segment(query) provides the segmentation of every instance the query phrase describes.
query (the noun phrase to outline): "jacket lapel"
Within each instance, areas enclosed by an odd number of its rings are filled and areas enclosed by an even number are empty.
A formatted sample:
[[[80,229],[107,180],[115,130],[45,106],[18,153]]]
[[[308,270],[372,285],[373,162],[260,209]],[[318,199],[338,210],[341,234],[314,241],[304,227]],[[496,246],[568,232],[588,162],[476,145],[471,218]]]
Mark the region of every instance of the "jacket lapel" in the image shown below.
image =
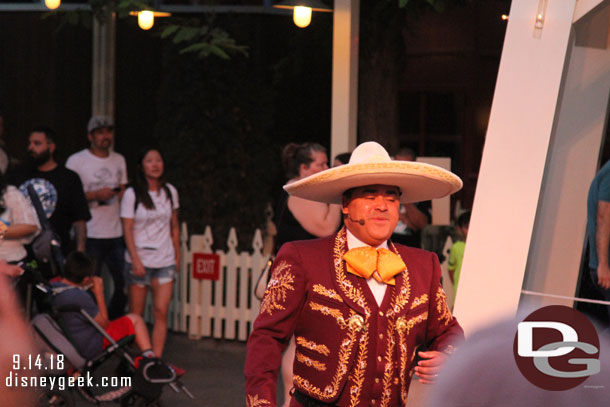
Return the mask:
[[[333,244],[331,264],[331,268],[332,272],[331,279],[337,291],[341,296],[346,304],[360,314],[368,316],[371,314],[371,308],[364,293],[364,288],[362,284],[363,279],[350,273],[347,273],[345,263],[343,256],[347,250],[347,240],[345,228],[342,228],[335,237]]]

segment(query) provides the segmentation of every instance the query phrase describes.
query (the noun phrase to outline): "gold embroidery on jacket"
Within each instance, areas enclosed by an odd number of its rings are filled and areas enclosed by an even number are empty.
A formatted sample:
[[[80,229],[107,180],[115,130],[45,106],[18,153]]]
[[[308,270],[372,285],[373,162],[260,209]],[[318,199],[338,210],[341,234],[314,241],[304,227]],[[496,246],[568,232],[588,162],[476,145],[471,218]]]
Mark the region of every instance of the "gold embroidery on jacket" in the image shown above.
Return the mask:
[[[336,319],[343,318],[342,314],[340,310],[335,308],[331,308],[314,302],[310,302],[309,305],[312,310],[321,312],[322,314],[331,316],[332,317]]]
[[[314,292],[335,300],[340,301],[338,302],[343,302],[343,300],[339,294],[335,291],[333,289],[329,289],[320,284],[315,284],[313,287]]]
[[[403,317],[398,318],[396,325],[398,332],[406,332],[406,335],[409,335],[411,329],[417,324],[427,320],[428,316],[428,311],[423,313],[409,319],[408,321]]]
[[[399,373],[401,386],[400,390],[400,394],[403,405],[406,405],[407,401],[406,377],[407,357],[407,350],[406,337],[402,328],[397,324],[397,330],[399,339],[400,355],[400,364]]]
[[[387,335],[388,345],[384,358],[385,362],[384,365],[383,388],[381,401],[380,406],[387,407],[389,402],[391,398],[391,391],[390,387],[392,383],[392,379],[394,375],[394,354],[395,356],[394,348],[395,344],[394,329],[394,324],[390,323],[389,322],[388,327]]]
[[[339,283],[339,286],[345,295],[364,309],[366,318],[365,320],[361,317],[357,320],[364,322],[364,326],[359,326],[363,324],[357,324],[353,325],[364,332],[360,338],[359,345],[359,349],[353,374],[349,378],[353,383],[349,386],[350,396],[350,407],[358,405],[360,401],[361,390],[364,380],[367,365],[366,360],[369,341],[369,317],[371,313],[364,296],[361,290],[353,285],[346,277],[346,272],[344,268],[344,263],[343,256],[347,249],[347,239],[344,227],[337,235],[335,243],[334,253],[335,255],[334,259],[336,278]]]
[[[317,361],[310,358],[297,351],[296,354],[296,360],[301,363],[305,364],[306,366],[311,367],[319,371],[326,371],[326,364],[322,362]]]
[[[356,340],[357,332],[354,330],[348,330],[348,336],[342,341],[339,349],[337,370],[330,384],[326,386],[323,390],[312,384],[307,379],[295,374],[293,379],[297,388],[321,400],[330,400],[334,398],[338,392],[340,383],[347,372],[347,364],[351,355]]]
[[[358,354],[356,364],[352,375],[348,378],[354,383],[349,387],[350,395],[350,407],[356,407],[360,399],[360,393],[363,386],[367,364],[366,361],[368,338],[368,331],[367,329],[361,337],[360,336]]]
[[[448,325],[452,319],[452,315],[446,302],[446,295],[443,289],[439,285],[436,295],[437,306],[437,310],[439,314],[439,321],[445,320],[445,325]]]
[[[413,309],[420,305],[425,304],[428,300],[428,295],[426,294],[424,294],[419,297],[416,297],[413,302],[410,308],[411,309]]]
[[[266,312],[270,315],[276,310],[283,310],[286,308],[282,305],[286,300],[288,291],[294,291],[294,275],[290,272],[291,266],[285,261],[281,261],[273,271],[272,275],[267,287],[261,306],[260,313],[262,314]]]
[[[305,348],[316,352],[321,354],[325,356],[329,356],[330,354],[330,350],[326,345],[322,344],[318,344],[313,341],[308,340],[302,337],[296,337],[296,343],[301,346]]]
[[[338,284],[345,296],[349,298],[365,310],[365,315],[370,317],[370,310],[366,305],[366,301],[364,296],[360,289],[354,286],[346,277],[346,273],[344,269],[344,261],[342,257],[345,254],[347,241],[345,229],[344,227],[338,233],[335,239],[335,243],[333,251],[334,253],[334,259],[335,273]]]
[[[264,399],[260,399],[258,398],[258,394],[254,395],[256,396],[248,395],[247,398],[247,407],[258,407],[271,406],[270,402]]]
[[[398,314],[404,307],[407,303],[410,297],[410,286],[408,270],[406,267],[403,273],[403,280],[402,284],[400,288],[396,287],[396,291],[394,295],[393,301],[389,311],[385,314],[389,317],[391,317],[395,314]],[[395,254],[400,255],[400,254],[392,242],[391,247]]]
[[[348,370],[348,363],[353,351],[354,346],[359,332],[363,332],[363,338],[359,341],[359,349],[368,349],[368,338],[369,324],[368,317],[372,314],[366,304],[365,298],[360,289],[353,286],[346,276],[342,257],[346,250],[346,243],[347,243],[345,227],[336,235],[333,251],[333,262],[335,270],[335,277],[339,287],[345,296],[353,301],[364,309],[366,318],[362,329],[356,329],[358,328],[355,324],[351,326],[342,318],[337,318],[338,322],[342,320],[344,324],[343,329],[348,328],[348,336],[343,340],[339,349],[337,370],[330,383],[323,389],[318,388],[306,379],[298,375],[294,375],[294,382],[297,388],[323,401],[332,399],[336,397],[340,385]],[[366,368],[366,352],[359,352],[356,362],[356,371]],[[357,392],[352,399],[352,404],[358,404],[359,392]],[[351,310],[350,318],[357,313]]]
[[[404,270],[401,286],[396,288],[390,308],[386,314],[388,321],[388,326],[386,336],[388,342],[384,358],[385,362],[384,366],[383,387],[380,406],[387,406],[391,400],[391,387],[396,378],[396,364],[394,360],[396,353],[395,349],[396,343],[396,338],[395,333],[398,327],[395,323],[395,318],[407,304],[410,298],[410,283],[408,269]],[[392,243],[392,248],[395,253],[400,256],[400,254],[395,246]],[[400,356],[402,365],[403,354],[401,351]],[[400,321],[402,317],[397,319]]]

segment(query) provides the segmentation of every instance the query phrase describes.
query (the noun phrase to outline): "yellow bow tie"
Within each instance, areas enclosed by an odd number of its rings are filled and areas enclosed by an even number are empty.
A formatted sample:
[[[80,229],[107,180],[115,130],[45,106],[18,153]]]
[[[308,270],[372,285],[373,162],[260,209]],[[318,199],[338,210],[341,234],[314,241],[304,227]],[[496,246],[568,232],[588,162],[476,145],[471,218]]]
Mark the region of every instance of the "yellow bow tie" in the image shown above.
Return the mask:
[[[377,281],[392,285],[395,285],[395,281],[394,276],[404,270],[406,266],[400,257],[396,254],[385,248],[376,248],[368,247],[361,247],[349,250],[343,257],[346,262],[348,272],[367,279],[372,276]]]

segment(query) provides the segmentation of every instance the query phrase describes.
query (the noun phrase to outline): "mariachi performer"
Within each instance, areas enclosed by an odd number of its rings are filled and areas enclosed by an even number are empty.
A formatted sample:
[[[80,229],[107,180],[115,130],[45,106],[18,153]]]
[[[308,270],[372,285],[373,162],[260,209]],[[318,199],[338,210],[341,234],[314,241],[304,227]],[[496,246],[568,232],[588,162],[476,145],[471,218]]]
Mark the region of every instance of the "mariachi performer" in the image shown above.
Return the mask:
[[[294,333],[296,341],[293,388],[290,406],[391,407],[405,406],[412,373],[424,383],[433,383],[446,356],[454,350],[454,344],[463,338],[463,331],[449,310],[440,281],[441,273],[437,254],[392,243],[389,239],[398,221],[400,204],[440,198],[461,189],[462,182],[456,175],[438,167],[417,162],[392,161],[385,149],[375,142],[366,142],[355,149],[348,164],[323,171],[285,186],[289,194],[314,201],[341,204],[345,227],[336,234],[328,238],[286,243],[277,255],[259,314],[248,342],[245,369],[247,407],[276,407],[276,383],[282,352]]]

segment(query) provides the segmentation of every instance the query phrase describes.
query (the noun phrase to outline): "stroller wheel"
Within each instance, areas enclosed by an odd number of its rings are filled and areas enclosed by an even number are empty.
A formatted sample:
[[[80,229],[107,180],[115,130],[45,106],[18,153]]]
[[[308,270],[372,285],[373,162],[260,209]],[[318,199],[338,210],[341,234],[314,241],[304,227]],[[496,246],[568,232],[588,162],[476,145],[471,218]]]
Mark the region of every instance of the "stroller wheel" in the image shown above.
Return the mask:
[[[137,394],[133,393],[121,400],[121,407],[161,407],[160,399],[158,398],[154,400],[150,401],[143,397]]]
[[[71,393],[67,391],[62,391],[54,390],[39,394],[37,406],[40,407],[74,407],[75,403]]]

